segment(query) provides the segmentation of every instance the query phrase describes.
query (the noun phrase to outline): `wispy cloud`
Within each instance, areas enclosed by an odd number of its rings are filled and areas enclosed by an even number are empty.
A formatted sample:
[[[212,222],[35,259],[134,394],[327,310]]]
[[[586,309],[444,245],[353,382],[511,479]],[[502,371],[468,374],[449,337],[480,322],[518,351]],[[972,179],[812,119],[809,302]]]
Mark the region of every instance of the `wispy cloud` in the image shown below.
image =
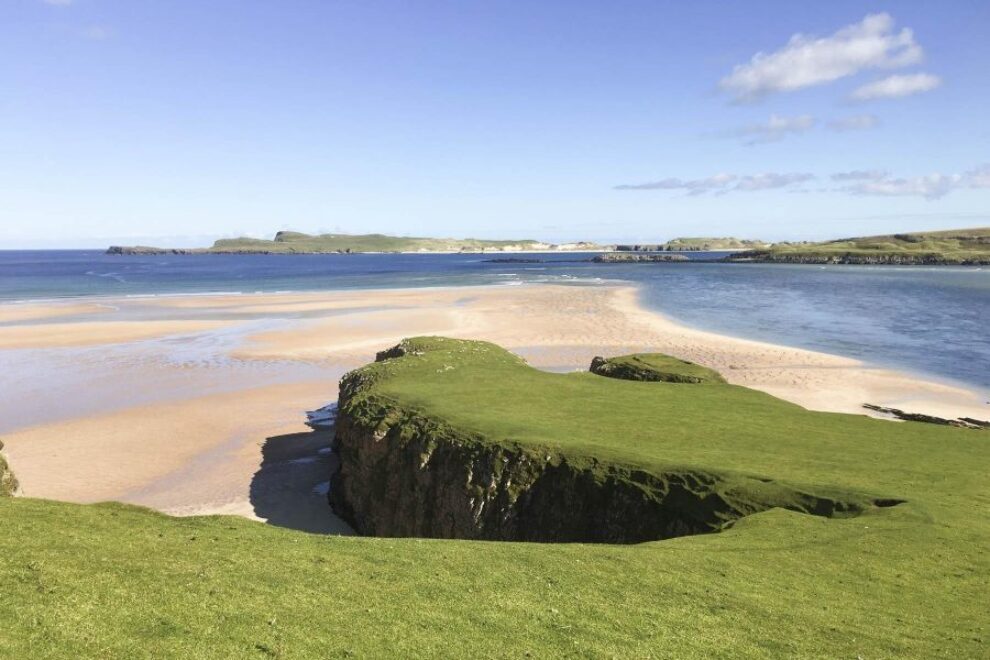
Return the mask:
[[[803,172],[769,172],[747,175],[720,173],[706,178],[688,179],[673,177],[640,184],[627,184],[615,186],[615,190],[672,190],[685,191],[689,196],[722,195],[734,192],[750,192],[781,189],[791,192],[815,192],[881,196],[915,196],[933,200],[943,197],[954,191],[965,189],[990,189],[990,164],[986,164],[960,174],[935,173],[911,177],[893,177],[889,171],[876,169],[839,172],[828,175],[831,181],[841,185],[816,189],[809,189],[800,185],[817,179],[814,174]]]
[[[681,190],[692,196],[702,195],[709,193],[720,195],[735,191],[755,191],[784,188],[814,179],[814,175],[807,173],[763,173],[751,175],[741,175],[721,173],[706,178],[696,179],[669,178],[640,184],[626,184],[615,186],[615,190]]]
[[[772,114],[769,119],[765,122],[743,126],[725,133],[726,137],[743,138],[744,144],[749,145],[780,141],[789,135],[797,135],[811,130],[817,123],[815,118],[809,115],[803,115],[792,117],[788,117]]]
[[[990,163],[961,174],[950,174],[934,173],[922,176],[895,178],[884,172],[878,176],[865,178],[856,183],[837,189],[844,192],[861,195],[896,196],[917,196],[932,200],[940,198],[956,190],[965,189],[990,189]],[[834,174],[832,179],[838,181],[852,181],[852,178],[840,179]]]
[[[871,114],[859,114],[830,120],[826,125],[829,130],[843,132],[872,129],[880,125],[880,118]]]
[[[914,73],[916,74],[893,75],[859,87],[851,95],[852,100],[863,101],[882,99],[897,98],[930,91],[941,85],[941,80],[938,76],[927,73]]]
[[[783,188],[796,184],[802,183],[814,179],[814,175],[807,173],[761,173],[761,174],[745,176],[741,178],[736,188],[737,190],[752,191]]]
[[[735,174],[720,173],[706,178],[689,180],[678,178],[668,178],[656,181],[639,184],[626,184],[615,186],[615,190],[685,190],[693,195],[704,194],[705,192],[721,190],[726,188],[738,178]]]
[[[791,91],[832,82],[868,69],[901,67],[919,63],[923,58],[923,50],[916,42],[911,28],[904,28],[895,33],[893,17],[885,13],[867,15],[861,22],[842,28],[830,36],[821,37],[799,34],[793,35],[785,46],[771,53],[757,52],[748,63],[738,65],[718,83],[722,89],[740,101],[754,100],[772,93]]]
[[[830,175],[831,180],[839,182],[868,180],[872,181],[883,180],[889,176],[889,172],[882,170],[854,170],[850,171],[837,173]]]

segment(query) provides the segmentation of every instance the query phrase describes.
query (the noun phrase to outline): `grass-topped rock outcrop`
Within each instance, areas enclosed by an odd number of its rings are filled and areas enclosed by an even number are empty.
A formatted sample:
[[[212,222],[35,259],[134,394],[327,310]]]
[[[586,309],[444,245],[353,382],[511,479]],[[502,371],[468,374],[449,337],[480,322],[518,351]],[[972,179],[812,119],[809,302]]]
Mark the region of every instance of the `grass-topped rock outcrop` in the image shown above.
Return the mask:
[[[725,383],[724,378],[716,371],[688,361],[658,353],[635,354],[610,358],[595,356],[590,366],[590,371],[597,375],[628,380],[689,384],[712,383]]]
[[[429,337],[411,339],[378,354],[378,361],[348,374],[342,381],[335,444],[341,463],[331,485],[331,505],[359,532],[369,535],[505,540],[631,543],[718,531],[745,516],[776,507],[830,518],[855,516],[898,501],[887,494],[873,494],[737,471],[725,466],[667,458],[666,445],[684,440],[677,427],[703,408],[735,398],[747,409],[754,399],[773,400],[765,395],[728,385],[712,370],[662,355],[627,356],[616,360],[612,368],[596,360],[600,371],[618,378],[603,378],[593,374],[551,374],[531,368],[519,358],[491,343]],[[625,382],[619,379],[707,384],[703,387],[665,387],[655,382]],[[704,435],[711,430],[702,426],[694,431]],[[668,389],[685,392],[671,397]]]

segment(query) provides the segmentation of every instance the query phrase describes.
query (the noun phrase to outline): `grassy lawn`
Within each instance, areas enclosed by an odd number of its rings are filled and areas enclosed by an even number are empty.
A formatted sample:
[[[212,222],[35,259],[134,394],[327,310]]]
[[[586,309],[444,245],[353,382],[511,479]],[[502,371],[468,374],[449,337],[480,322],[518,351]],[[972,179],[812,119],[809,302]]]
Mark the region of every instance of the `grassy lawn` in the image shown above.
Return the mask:
[[[611,461],[652,471],[690,468],[769,478],[804,488],[906,499],[900,506],[869,509],[858,517],[829,519],[776,508],[746,517],[724,532],[635,545],[538,544],[332,537],[305,534],[226,517],[175,519],[121,504],[83,506],[16,498],[0,498],[0,657],[535,657],[986,657],[990,651],[990,624],[985,601],[990,589],[990,432],[810,412],[758,392],[721,383],[679,384],[625,381],[588,374],[553,374],[536,371],[492,344],[424,339],[409,344],[414,353],[367,367],[370,397],[389,407],[415,411],[485,441],[548,448],[570,457]]]

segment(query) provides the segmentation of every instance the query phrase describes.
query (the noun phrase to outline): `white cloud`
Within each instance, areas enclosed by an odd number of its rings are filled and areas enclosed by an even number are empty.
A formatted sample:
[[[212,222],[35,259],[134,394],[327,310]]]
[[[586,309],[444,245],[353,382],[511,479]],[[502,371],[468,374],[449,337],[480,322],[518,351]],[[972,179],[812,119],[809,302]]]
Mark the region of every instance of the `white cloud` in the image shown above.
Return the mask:
[[[927,175],[903,178],[893,178],[884,172],[880,176],[867,178],[859,183],[839,189],[841,191],[862,195],[897,196],[919,196],[928,199],[938,199],[958,189],[990,189],[990,163],[961,174],[948,174],[934,173]],[[832,176],[833,180],[852,180],[847,173]]]
[[[855,194],[889,196],[920,196],[930,199],[937,199],[951,192],[957,185],[959,181],[958,175],[944,175],[936,173],[928,175],[909,178],[886,179],[863,182],[846,190]]]
[[[827,123],[829,130],[841,132],[872,129],[876,127],[881,123],[877,116],[870,114],[862,114],[839,118],[832,120]]]
[[[960,174],[945,174],[939,173],[910,177],[894,177],[886,170],[855,170],[833,173],[829,178],[841,186],[817,189],[817,192],[835,192],[859,195],[894,196],[913,196],[936,200],[956,190],[969,189],[990,189],[990,162]],[[816,179],[814,174],[802,172],[767,172],[749,175],[722,173],[699,179],[670,178],[641,184],[630,184],[615,186],[616,190],[681,190],[692,196],[709,194],[722,195],[732,192],[750,192],[777,189],[783,189],[787,192],[807,192],[816,191],[801,185]]]
[[[859,87],[850,95],[853,100],[863,101],[890,98],[897,98],[919,93],[930,91],[940,86],[941,80],[938,76],[927,73],[914,73],[916,74],[893,75]]]
[[[774,92],[791,91],[835,81],[867,69],[903,67],[921,62],[924,50],[915,42],[912,30],[905,28],[893,33],[894,21],[890,14],[869,14],[860,22],[842,28],[829,37],[817,37],[800,34],[794,34],[783,48],[769,53],[759,52],[746,64],[737,65],[730,74],[720,81],[720,87],[738,100],[753,100]]]
[[[744,138],[745,144],[750,145],[778,141],[789,135],[805,133],[815,126],[816,122],[815,118],[809,115],[803,115],[792,117],[788,117],[772,114],[767,122],[744,126],[729,132],[729,136]]]
[[[693,197],[711,192],[719,195],[734,191],[755,191],[786,187],[814,179],[813,175],[806,173],[764,173],[753,175],[740,175],[721,173],[706,178],[689,180],[677,178],[670,178],[642,184],[627,184],[614,187],[618,190],[683,190]]]
[[[852,170],[854,171],[843,172],[832,174],[830,178],[834,181],[850,181],[873,180],[873,181],[885,179],[889,176],[889,172],[882,170]]]
[[[640,184],[627,184],[615,186],[616,190],[655,190],[666,189],[673,190],[680,189],[687,190],[689,194],[696,195],[711,191],[724,189],[738,178],[735,174],[720,173],[703,179],[687,180],[676,178],[669,178],[657,181]]]
[[[814,175],[807,173],[761,173],[761,174],[745,176],[741,178],[735,189],[739,190],[752,191],[781,188],[789,186],[793,184],[802,183],[814,179]]]

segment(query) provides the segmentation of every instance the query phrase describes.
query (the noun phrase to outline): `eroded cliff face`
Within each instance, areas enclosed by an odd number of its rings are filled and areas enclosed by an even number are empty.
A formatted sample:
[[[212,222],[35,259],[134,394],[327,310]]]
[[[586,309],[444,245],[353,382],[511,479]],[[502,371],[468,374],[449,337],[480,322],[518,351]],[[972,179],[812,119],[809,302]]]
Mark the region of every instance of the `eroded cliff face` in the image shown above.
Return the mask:
[[[3,456],[0,454],[0,497],[13,495],[17,491],[18,483]],[[3,450],[3,443],[0,441],[0,450]]]
[[[802,492],[770,480],[717,474],[693,470],[653,472],[592,460],[574,460],[548,449],[492,442],[402,408],[385,399],[359,396],[365,376],[359,371],[344,377],[334,443],[341,463],[331,482],[330,501],[334,511],[363,535],[402,537],[406,536],[517,541],[634,543],[717,531],[741,517],[777,506],[816,515],[846,517],[885,503],[854,498],[842,500]],[[379,360],[401,357],[401,350],[380,353]]]

